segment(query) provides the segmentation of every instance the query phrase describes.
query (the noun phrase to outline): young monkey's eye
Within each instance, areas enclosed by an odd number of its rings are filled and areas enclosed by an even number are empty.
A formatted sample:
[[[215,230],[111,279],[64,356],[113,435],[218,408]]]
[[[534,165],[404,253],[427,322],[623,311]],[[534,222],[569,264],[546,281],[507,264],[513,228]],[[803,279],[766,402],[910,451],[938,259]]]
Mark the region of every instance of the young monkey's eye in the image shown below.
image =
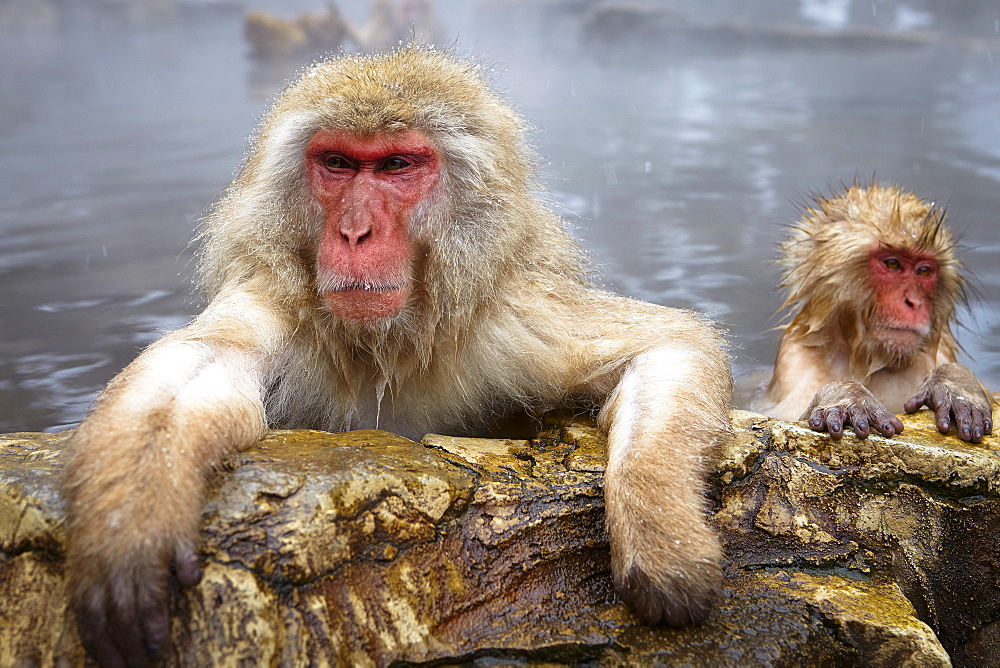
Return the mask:
[[[324,163],[327,168],[332,170],[339,169],[349,169],[353,167],[345,158],[339,155],[334,154],[326,157]]]
[[[915,272],[918,276],[923,277],[930,277],[933,273],[933,268],[927,265],[921,265],[916,268]]]
[[[400,157],[389,157],[383,164],[383,169],[387,171],[396,171],[404,168],[410,165],[410,162]]]
[[[883,260],[883,264],[889,269],[893,271],[898,271],[902,269],[902,266],[900,262],[897,258],[888,258]]]

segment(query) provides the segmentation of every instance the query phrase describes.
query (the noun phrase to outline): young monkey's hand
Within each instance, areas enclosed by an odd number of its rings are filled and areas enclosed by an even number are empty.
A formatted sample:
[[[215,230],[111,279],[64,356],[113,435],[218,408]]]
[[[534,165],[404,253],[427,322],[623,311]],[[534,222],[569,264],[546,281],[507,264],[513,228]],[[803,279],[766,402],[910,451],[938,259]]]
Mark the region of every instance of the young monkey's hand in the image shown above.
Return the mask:
[[[827,431],[836,440],[843,436],[845,426],[852,425],[858,438],[867,438],[873,429],[885,437],[890,437],[903,431],[903,426],[900,420],[892,413],[866,388],[862,384],[855,381],[835,381],[827,384],[816,393],[809,407],[800,419],[807,420],[810,428],[816,431]]]
[[[967,442],[980,443],[984,436],[992,433],[992,403],[991,398],[973,373],[961,364],[947,363],[935,368],[913,396],[903,405],[906,413],[913,413],[925,405],[934,410],[938,430],[946,435],[954,422],[959,439]]]

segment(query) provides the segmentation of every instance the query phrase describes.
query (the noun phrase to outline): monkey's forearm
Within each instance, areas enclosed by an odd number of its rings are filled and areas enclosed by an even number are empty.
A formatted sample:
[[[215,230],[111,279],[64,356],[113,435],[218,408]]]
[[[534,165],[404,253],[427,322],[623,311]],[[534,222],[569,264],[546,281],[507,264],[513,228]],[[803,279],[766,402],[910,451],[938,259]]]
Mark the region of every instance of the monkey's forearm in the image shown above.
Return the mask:
[[[121,657],[116,652],[157,657],[169,642],[166,611],[167,576],[172,563],[182,584],[193,584],[199,577],[195,539],[205,475],[229,450],[245,447],[260,438],[264,429],[263,407],[253,361],[247,355],[229,350],[216,350],[203,343],[174,340],[153,346],[108,386],[91,415],[70,439],[66,479],[69,538],[68,561],[73,601],[84,642],[103,662],[114,665]]]
[[[66,486],[70,502],[70,529],[76,534],[142,533],[148,530],[150,515],[176,515],[169,508],[181,505],[197,508],[203,475],[232,449],[245,447],[260,438],[265,424],[259,383],[250,360],[237,352],[216,350],[203,343],[176,341],[153,346],[117,377],[100,398],[92,414],[70,439]],[[106,558],[112,557],[117,540],[101,549]],[[177,519],[168,522],[167,527],[177,524]]]
[[[609,430],[608,459],[605,481],[607,523],[612,545],[612,567],[616,587],[646,621],[681,624],[704,619],[719,591],[721,547],[706,522],[703,497],[697,481],[704,478],[704,459],[711,447],[729,431],[726,399],[732,390],[726,365],[689,350],[661,349],[639,355],[629,365],[600,417]]]

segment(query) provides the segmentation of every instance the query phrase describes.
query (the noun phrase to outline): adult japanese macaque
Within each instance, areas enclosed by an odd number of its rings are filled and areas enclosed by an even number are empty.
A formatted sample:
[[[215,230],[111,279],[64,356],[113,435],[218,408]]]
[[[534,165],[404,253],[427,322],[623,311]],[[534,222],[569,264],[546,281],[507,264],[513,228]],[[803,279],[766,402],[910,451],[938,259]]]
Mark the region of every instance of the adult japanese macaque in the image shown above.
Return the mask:
[[[344,57],[313,66],[278,99],[260,127],[245,165],[205,223],[199,273],[211,303],[190,325],[155,343],[111,382],[71,440],[65,491],[69,501],[68,565],[75,611],[86,646],[104,662],[146,661],[168,648],[167,591],[171,568],[183,586],[199,580],[197,530],[205,478],[226,455],[255,443],[269,426],[342,430],[379,427],[418,439],[425,433],[475,434],[511,413],[563,405],[602,405],[598,420],[609,431],[606,500],[615,586],[646,621],[679,624],[704,619],[720,586],[720,545],[703,518],[703,457],[729,431],[730,369],[717,332],[699,316],[608,294],[585,282],[585,255],[539,196],[521,119],[489,89],[474,66],[429,50],[412,47],[380,57]]]
[[[847,424],[863,439],[874,430],[888,438],[904,429],[896,414],[915,411],[926,405],[935,411],[938,430],[946,434],[954,424],[960,439],[977,443],[992,430],[992,398],[970,370],[956,363],[957,346],[951,330],[956,304],[965,300],[965,284],[955,250],[956,242],[946,223],[943,210],[895,186],[853,185],[832,199],[816,198],[782,246],[785,275],[781,286],[789,290],[784,306],[794,313],[783,334],[770,384],[752,407],[771,416],[788,420],[808,420],[809,427],[840,439]]]

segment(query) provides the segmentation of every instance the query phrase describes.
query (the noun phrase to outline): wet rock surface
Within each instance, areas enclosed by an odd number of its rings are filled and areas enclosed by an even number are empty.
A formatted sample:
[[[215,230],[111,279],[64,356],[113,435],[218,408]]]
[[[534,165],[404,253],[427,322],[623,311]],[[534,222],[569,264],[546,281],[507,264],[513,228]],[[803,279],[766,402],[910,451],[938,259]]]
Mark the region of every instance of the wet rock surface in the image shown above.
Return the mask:
[[[938,435],[928,413],[907,417],[902,437],[837,440],[797,425],[734,411],[735,438],[720,448],[708,492],[714,520],[728,548],[724,598],[706,625],[679,629],[645,627],[613,594],[603,524],[602,477],[605,453],[603,434],[587,419],[550,415],[534,440],[469,439],[430,435],[419,444],[385,432],[276,431],[211,478],[202,518],[201,558],[205,576],[196,588],[172,592],[173,665],[388,665],[619,664],[744,666],[853,665],[999,665],[1000,654],[1000,443],[995,436],[976,446]],[[63,507],[58,490],[64,434],[6,434],[0,442],[0,664],[51,664],[60,658],[84,663],[73,620],[65,613]]]

